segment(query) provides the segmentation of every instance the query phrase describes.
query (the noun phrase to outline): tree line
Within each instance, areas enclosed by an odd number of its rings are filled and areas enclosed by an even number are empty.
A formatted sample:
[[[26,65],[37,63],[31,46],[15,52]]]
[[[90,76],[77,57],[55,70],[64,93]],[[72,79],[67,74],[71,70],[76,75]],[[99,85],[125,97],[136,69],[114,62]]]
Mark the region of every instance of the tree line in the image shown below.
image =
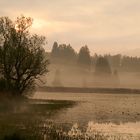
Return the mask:
[[[95,53],[92,57],[90,54],[90,51],[87,45],[81,47],[78,53],[74,50],[70,44],[66,45],[67,44],[59,44],[56,42],[54,42],[51,53],[51,62],[54,64],[63,64],[68,65],[72,64],[73,65],[78,66],[84,69],[89,69],[96,68],[96,65],[99,73],[99,67],[107,66],[108,68],[108,72],[111,71],[110,69],[115,72],[117,69],[117,71],[132,72],[139,72],[140,70],[140,58],[138,57],[134,57],[126,56],[119,54],[113,55],[107,54],[103,55],[99,55]]]

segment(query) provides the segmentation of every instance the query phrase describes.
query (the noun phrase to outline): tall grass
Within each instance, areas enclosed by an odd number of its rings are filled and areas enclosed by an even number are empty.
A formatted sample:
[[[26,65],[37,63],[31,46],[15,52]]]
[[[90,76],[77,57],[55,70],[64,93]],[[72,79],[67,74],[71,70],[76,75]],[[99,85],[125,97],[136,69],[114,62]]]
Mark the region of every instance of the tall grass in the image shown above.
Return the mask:
[[[73,125],[71,129],[67,131],[65,129],[61,128],[59,128],[59,129],[54,126],[56,125],[45,126],[47,131],[43,131],[45,132],[44,135],[44,140],[140,140],[140,137],[139,136],[135,137],[131,135],[127,135],[117,134],[116,135],[107,133],[100,132],[95,129],[96,128],[92,126],[95,125],[91,122],[89,122],[87,126],[88,127],[82,128],[80,128],[77,123]]]
[[[44,103],[40,103],[41,101],[37,104],[30,101],[30,103],[25,103],[10,102],[6,100],[2,100],[4,101],[0,103],[0,140],[140,140],[140,137],[134,137],[131,135],[126,135],[116,134],[118,135],[109,134],[98,131],[97,130],[94,123],[90,122],[86,125],[88,126],[79,127],[78,124],[69,125],[63,124],[59,124],[48,120],[48,111],[51,112],[51,115],[55,115],[53,114],[67,106],[70,107],[74,104],[70,102],[50,101],[49,100],[50,104],[48,104],[48,101]],[[16,104],[16,108],[15,110],[15,106]]]
[[[135,137],[131,135],[127,135],[117,134],[115,135],[107,133],[100,132],[95,129],[95,127],[93,127],[94,124],[90,122],[88,123],[87,127],[79,127],[78,124],[71,125],[73,126],[71,128],[70,126],[66,127],[63,123],[63,125],[52,122],[47,120],[47,121],[27,123],[27,122],[20,126],[15,126],[11,127],[12,129],[12,131],[8,131],[7,129],[7,134],[2,137],[0,137],[4,140],[140,140],[140,138],[139,136]]]

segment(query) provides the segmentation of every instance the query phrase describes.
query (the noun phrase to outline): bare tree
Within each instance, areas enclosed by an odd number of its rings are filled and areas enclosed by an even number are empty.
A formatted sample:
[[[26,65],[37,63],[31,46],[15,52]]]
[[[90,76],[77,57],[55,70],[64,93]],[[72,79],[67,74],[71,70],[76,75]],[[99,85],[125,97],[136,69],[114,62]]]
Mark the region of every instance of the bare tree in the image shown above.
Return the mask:
[[[32,35],[30,34],[29,29],[31,26],[33,21],[29,16],[29,18],[23,16],[19,17],[18,17],[16,21],[14,22],[7,17],[1,17],[0,20],[0,70],[1,78],[4,79],[5,83],[5,90],[11,91],[13,93],[17,95],[21,95],[35,84],[36,79],[39,79],[41,75],[42,75],[48,72],[47,65],[48,67],[49,62],[46,56],[45,49],[44,51],[43,46],[45,43],[45,38],[44,36]]]

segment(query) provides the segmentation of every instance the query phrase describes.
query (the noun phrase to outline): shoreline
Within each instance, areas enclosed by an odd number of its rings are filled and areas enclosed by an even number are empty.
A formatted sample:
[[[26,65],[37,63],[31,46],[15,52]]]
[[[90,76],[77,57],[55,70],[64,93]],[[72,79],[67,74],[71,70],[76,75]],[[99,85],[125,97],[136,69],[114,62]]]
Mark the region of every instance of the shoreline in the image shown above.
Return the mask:
[[[70,92],[77,93],[96,93],[103,94],[101,93],[106,93],[110,94],[108,93],[119,94],[140,94],[140,89],[123,88],[102,88],[98,87],[90,88],[74,87],[54,87],[42,86],[44,87],[40,87],[36,90],[38,91],[47,92],[61,92],[72,93]]]

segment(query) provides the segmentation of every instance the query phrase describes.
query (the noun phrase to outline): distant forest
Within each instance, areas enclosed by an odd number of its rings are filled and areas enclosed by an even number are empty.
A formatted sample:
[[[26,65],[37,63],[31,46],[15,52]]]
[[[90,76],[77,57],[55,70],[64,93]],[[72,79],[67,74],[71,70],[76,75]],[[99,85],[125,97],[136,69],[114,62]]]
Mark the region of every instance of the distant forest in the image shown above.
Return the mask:
[[[56,42],[54,42],[51,53],[50,54],[50,60],[52,64],[56,64],[69,65],[78,66],[84,69],[95,70],[96,72],[96,64],[97,66],[99,62],[100,64],[98,65],[105,65],[105,63],[108,63],[112,73],[116,73],[117,71],[126,72],[140,72],[140,58],[138,57],[136,57],[124,56],[120,54],[112,55],[111,54],[99,55],[95,53],[92,57],[90,54],[90,51],[86,45],[82,47],[78,53],[74,50],[70,44],[66,45],[67,44],[59,44]],[[109,62],[106,62],[107,61]]]

